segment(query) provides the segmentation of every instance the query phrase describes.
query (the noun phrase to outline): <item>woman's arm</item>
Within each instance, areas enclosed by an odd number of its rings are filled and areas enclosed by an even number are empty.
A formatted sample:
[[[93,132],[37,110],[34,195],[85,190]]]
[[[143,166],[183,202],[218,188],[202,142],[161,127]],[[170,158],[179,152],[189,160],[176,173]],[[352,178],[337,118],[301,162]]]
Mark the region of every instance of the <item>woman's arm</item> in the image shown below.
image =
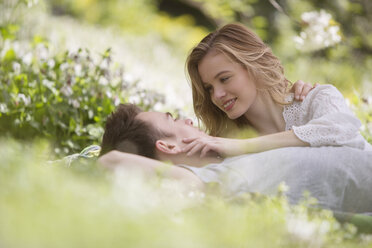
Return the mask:
[[[201,138],[189,138],[182,140],[186,143],[190,143],[183,148],[183,152],[187,152],[188,157],[200,151],[200,156],[203,157],[210,151],[216,152],[222,156],[226,157],[235,156],[241,155],[249,153],[256,153],[274,149],[286,147],[290,147],[309,146],[309,144],[301,140],[296,136],[292,130],[248,139],[233,139],[209,136]]]
[[[322,85],[313,90],[311,94],[306,98],[301,107],[303,110],[301,119],[303,121],[292,125],[292,129],[297,137],[315,147],[322,146],[348,146],[360,149],[365,149],[366,142],[359,132],[361,125],[360,120],[356,117],[348,106],[344,97],[333,85]],[[282,113],[285,115],[289,115],[289,113]]]
[[[138,155],[116,151],[114,150],[100,157],[98,161],[101,165],[109,169],[115,170],[115,169],[120,167],[129,171],[134,171],[142,173],[149,177],[161,176],[162,178],[173,179],[178,180],[182,182],[186,185],[193,189],[197,189],[202,190],[204,186],[203,182],[193,173],[187,169],[172,165],[156,160],[145,157]]]
[[[184,151],[190,155],[200,152],[202,157],[209,151],[214,151],[223,156],[234,156],[249,153],[260,152],[278,148],[294,146],[348,146],[365,150],[366,142],[360,134],[359,129],[361,125],[360,121],[355,117],[348,107],[341,93],[334,87],[330,85],[323,85],[316,88],[310,96],[308,96],[302,106],[305,110],[304,121],[297,126],[292,125],[292,130],[268,135],[250,139],[229,139],[212,137],[185,139],[184,142],[189,144],[184,147]]]

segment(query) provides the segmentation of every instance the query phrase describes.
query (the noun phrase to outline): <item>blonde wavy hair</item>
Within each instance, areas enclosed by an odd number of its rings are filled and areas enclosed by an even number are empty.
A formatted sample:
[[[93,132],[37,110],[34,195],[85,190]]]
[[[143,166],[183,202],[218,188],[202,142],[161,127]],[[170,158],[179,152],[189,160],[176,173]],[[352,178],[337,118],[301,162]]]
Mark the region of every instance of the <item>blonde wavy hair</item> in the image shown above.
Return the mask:
[[[193,48],[186,61],[186,68],[192,88],[193,104],[194,110],[197,118],[203,122],[210,135],[216,136],[220,136],[226,133],[226,129],[231,126],[232,122],[238,127],[246,126],[250,124],[243,115],[235,120],[230,120],[225,113],[212,103],[210,94],[204,87],[197,67],[202,60],[211,50],[222,53],[233,61],[243,66],[255,80],[258,92],[269,94],[275,103],[282,105],[286,105],[285,98],[288,92],[288,87],[291,83],[285,78],[283,68],[278,58],[273,54],[271,49],[253,32],[241,24],[228,24],[209,34],[198,44]]]

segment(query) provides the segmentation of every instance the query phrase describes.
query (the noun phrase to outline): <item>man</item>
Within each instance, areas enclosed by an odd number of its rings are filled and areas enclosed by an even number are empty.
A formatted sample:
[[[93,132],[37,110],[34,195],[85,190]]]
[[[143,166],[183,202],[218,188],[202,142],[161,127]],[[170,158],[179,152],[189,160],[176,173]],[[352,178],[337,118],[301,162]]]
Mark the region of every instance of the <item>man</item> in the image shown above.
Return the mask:
[[[130,105],[120,105],[116,111],[108,118],[102,144],[100,163],[109,168],[123,166],[129,169],[137,169],[149,175],[155,175],[158,171],[162,171],[162,176],[179,180],[192,187],[203,189],[206,184],[212,182],[218,183],[227,196],[233,196],[248,192],[257,192],[265,194],[274,194],[280,183],[284,182],[290,187],[286,194],[290,203],[296,203],[302,199],[304,191],[309,191],[313,197],[318,199],[319,206],[337,211],[366,213],[372,211],[372,195],[369,191],[372,187],[372,162],[372,153],[348,147],[330,147],[314,148],[293,147],[277,149],[265,152],[222,159],[214,153],[210,153],[201,159],[199,154],[189,156],[181,149],[187,145],[183,142],[185,138],[207,136],[205,133],[194,127],[191,119],[174,119],[169,113],[149,112],[144,112],[136,106]],[[332,163],[336,159],[343,162],[338,164]],[[165,162],[170,162],[178,166],[170,166]]]

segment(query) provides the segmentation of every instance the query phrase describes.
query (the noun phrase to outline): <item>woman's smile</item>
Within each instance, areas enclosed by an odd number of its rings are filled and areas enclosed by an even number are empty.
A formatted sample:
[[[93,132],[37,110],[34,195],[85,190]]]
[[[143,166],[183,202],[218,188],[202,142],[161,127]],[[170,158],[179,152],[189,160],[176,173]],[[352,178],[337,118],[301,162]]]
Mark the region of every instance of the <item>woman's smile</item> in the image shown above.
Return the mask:
[[[232,109],[237,99],[238,98],[235,98],[231,99],[227,101],[224,102],[223,107],[225,111],[228,111]]]
[[[243,115],[248,111],[255,101],[257,92],[254,80],[249,74],[246,68],[239,64],[230,60],[227,56],[222,53],[211,51],[202,59],[198,67],[199,72],[205,89],[207,90],[213,103],[219,108],[226,113],[229,119],[236,119]]]

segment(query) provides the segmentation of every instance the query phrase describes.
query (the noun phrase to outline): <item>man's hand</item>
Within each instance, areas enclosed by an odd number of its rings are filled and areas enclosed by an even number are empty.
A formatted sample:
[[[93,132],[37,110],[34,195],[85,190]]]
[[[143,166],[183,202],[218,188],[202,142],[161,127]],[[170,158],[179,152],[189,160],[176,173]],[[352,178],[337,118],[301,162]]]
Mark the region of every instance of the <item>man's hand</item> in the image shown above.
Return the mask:
[[[298,80],[292,87],[290,91],[294,93],[294,96],[296,100],[300,100],[300,101],[304,100],[308,93],[313,89],[319,85],[318,83],[315,83],[314,86],[301,80]]]

